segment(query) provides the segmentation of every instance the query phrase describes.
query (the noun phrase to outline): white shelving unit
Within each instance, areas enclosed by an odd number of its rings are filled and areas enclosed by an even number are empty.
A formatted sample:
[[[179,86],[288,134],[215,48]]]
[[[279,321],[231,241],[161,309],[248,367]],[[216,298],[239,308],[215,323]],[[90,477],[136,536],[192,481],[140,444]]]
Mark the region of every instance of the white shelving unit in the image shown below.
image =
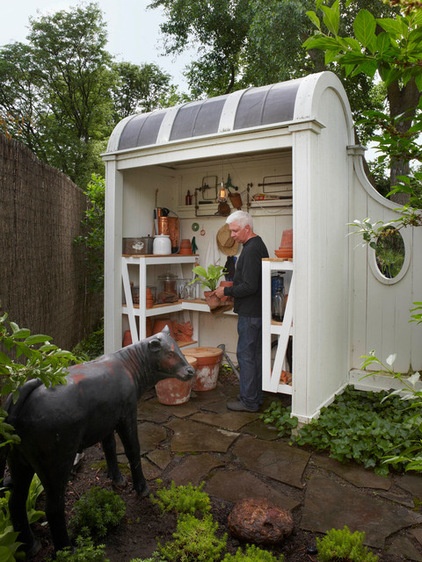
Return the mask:
[[[159,305],[149,308],[141,304],[146,302],[147,272],[148,266],[177,265],[181,267],[184,264],[194,264],[199,256],[194,255],[188,256],[182,256],[175,254],[170,255],[150,255],[122,256],[122,272],[123,292],[125,299],[125,303],[122,307],[122,314],[127,315],[132,341],[136,342],[146,337],[146,318],[151,317],[181,312],[185,313],[185,321],[191,320],[194,332],[194,340],[198,340],[198,314],[193,314],[191,319],[189,312],[209,312],[209,307],[204,303],[193,301],[178,301],[174,303]],[[139,291],[139,305],[134,305],[132,295],[130,283],[131,278],[129,268],[135,265],[138,269]],[[139,318],[139,331],[136,319]]]
[[[262,302],[263,324],[262,332],[263,342],[263,390],[276,393],[293,394],[293,380],[292,385],[280,383],[280,378],[286,358],[286,354],[289,338],[292,334],[293,320],[294,286],[293,278],[294,270],[293,262],[279,259],[266,258],[262,260]],[[284,315],[283,322],[273,322],[271,312],[271,276],[273,272],[290,272],[290,285],[286,307]],[[275,357],[272,359],[272,336],[277,336],[277,343]]]

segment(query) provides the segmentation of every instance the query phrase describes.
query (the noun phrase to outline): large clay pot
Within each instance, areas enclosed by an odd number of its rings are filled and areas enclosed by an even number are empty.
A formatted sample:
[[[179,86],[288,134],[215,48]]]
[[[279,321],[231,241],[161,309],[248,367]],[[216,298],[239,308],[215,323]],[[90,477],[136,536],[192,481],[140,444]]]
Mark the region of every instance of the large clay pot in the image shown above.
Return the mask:
[[[195,347],[185,349],[183,353],[186,357],[191,356],[197,359],[196,375],[193,387],[193,391],[206,391],[214,389],[217,385],[219,371],[222,359],[223,350],[219,348],[209,347]]]
[[[180,405],[186,403],[190,398],[191,392],[195,378],[195,376],[188,381],[184,381],[174,378],[167,378],[160,381],[155,385],[156,394],[159,402],[164,405]],[[191,366],[196,370],[197,364],[196,357],[186,356],[186,359]]]

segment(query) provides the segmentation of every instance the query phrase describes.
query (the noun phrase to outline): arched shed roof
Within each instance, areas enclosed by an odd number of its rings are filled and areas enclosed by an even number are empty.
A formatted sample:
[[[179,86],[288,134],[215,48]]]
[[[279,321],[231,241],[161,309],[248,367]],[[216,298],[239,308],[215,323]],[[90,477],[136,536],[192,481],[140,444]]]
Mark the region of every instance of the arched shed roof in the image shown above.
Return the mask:
[[[109,140],[107,152],[124,151],[152,145],[160,145],[170,142],[186,139],[285,123],[312,117],[312,110],[315,109],[314,96],[322,82],[325,87],[333,87],[339,91],[348,106],[347,98],[341,94],[344,90],[338,78],[329,71],[302,78],[260,87],[253,87],[226,95],[187,103],[179,106],[131,116],[121,121],[114,130]]]

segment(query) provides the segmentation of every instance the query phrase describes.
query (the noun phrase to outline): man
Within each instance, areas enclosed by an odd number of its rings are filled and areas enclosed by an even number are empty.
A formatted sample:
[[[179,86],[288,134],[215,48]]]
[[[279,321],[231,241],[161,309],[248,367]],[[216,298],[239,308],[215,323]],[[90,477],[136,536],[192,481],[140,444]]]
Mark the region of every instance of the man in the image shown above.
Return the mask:
[[[269,257],[268,251],[262,239],[253,231],[253,218],[245,211],[236,211],[226,219],[232,238],[243,245],[241,253],[237,261],[232,287],[218,287],[214,293],[220,298],[224,295],[234,297],[234,310],[238,315],[238,333],[237,358],[240,370],[240,393],[237,400],[228,402],[227,406],[228,410],[254,412],[259,411],[262,401],[262,270],[261,259]]]

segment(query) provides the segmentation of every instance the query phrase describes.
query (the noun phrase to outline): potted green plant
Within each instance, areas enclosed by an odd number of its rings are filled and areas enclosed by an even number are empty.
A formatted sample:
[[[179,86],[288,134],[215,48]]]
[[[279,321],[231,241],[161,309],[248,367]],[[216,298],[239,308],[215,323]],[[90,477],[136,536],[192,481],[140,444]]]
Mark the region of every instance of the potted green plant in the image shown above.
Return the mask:
[[[219,298],[212,294],[216,289],[220,280],[228,271],[222,266],[211,264],[206,268],[199,265],[195,266],[192,270],[196,277],[191,282],[191,284],[195,283],[199,283],[203,289],[208,289],[204,291],[204,296],[211,310],[212,309],[216,308],[221,304]]]
[[[208,289],[208,291],[215,291],[218,285],[219,280],[227,273],[228,273],[225,267],[212,264],[210,264],[207,269],[200,265],[196,266],[192,269],[193,272],[197,277],[191,281],[191,285],[193,283],[199,282],[204,289]]]

